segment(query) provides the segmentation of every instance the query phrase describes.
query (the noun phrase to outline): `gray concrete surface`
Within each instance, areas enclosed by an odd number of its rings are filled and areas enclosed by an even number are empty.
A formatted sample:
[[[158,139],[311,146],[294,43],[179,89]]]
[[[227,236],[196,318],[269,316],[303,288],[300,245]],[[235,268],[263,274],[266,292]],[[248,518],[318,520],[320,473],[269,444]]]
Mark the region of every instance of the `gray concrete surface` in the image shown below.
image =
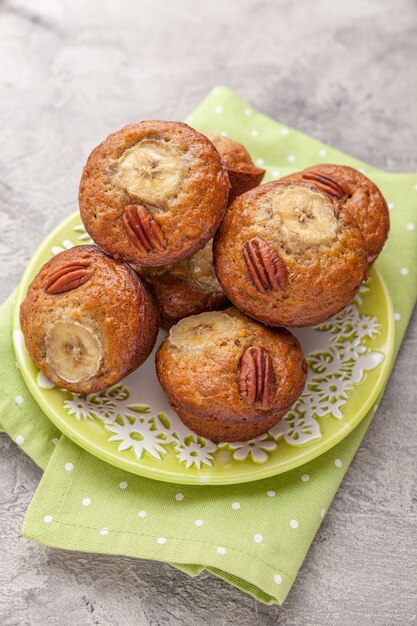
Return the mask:
[[[399,171],[417,169],[416,103],[417,99],[417,5],[411,0],[362,1],[214,0],[208,2],[148,0],[99,1],[63,0],[0,0],[0,294],[2,300],[11,291],[34,250],[53,226],[75,208],[80,171],[88,151],[110,131],[138,118],[183,118],[215,84],[227,84],[263,111],[376,165]],[[318,534],[285,606],[267,608],[208,574],[193,580],[166,565],[129,559],[59,552],[26,542],[20,536],[21,522],[41,474],[34,464],[3,435],[0,439],[0,625],[31,625],[210,625],[215,624],[311,626],[339,625],[408,626],[417,623],[417,451],[416,386],[417,318],[415,314],[388,388],[376,418]]]

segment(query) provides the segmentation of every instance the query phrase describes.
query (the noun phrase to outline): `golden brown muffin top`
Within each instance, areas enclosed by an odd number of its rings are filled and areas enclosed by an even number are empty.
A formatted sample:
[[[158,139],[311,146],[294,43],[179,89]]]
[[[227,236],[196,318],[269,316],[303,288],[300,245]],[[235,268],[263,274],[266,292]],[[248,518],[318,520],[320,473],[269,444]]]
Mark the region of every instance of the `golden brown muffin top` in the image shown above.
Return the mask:
[[[307,369],[299,343],[291,333],[283,329],[270,329],[247,317],[232,306],[222,312],[208,312],[186,318],[171,328],[169,335],[161,345],[157,353],[157,374],[173,405],[200,417],[219,416],[222,421],[255,419],[260,415],[273,415],[289,407],[299,395],[304,386]]]
[[[142,265],[165,265],[189,256],[202,247],[212,237],[222,218],[227,201],[229,185],[226,169],[217,151],[207,138],[185,124],[178,122],[146,121],[126,126],[103,141],[91,154],[84,169],[80,185],[79,199],[81,216],[88,232],[103,249],[116,258]]]
[[[359,227],[348,212],[339,208],[335,200],[312,183],[288,180],[269,183],[258,187],[238,197],[228,209],[214,242],[215,271],[226,294],[236,306],[253,317],[270,325],[301,326],[313,324],[328,318],[345,306],[353,297],[365,276],[366,264],[366,248]]]
[[[150,351],[155,341],[158,325],[158,312],[141,279],[126,265],[115,261],[93,246],[78,246],[58,254],[43,266],[29,287],[26,298],[21,306],[21,324],[28,350],[37,367],[58,385],[79,392],[103,389],[114,383],[136,367]]]

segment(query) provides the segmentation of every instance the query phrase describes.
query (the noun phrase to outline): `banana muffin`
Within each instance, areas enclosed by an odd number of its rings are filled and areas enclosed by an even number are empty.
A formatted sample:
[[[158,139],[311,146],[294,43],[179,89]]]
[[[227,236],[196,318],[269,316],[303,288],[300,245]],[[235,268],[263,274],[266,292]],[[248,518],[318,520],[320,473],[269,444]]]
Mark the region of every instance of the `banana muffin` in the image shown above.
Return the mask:
[[[252,317],[272,326],[306,326],[319,323],[333,316],[351,301],[366,276],[367,256],[364,239],[357,223],[348,211],[339,207],[337,200],[310,181],[288,181],[271,182],[253,189],[238,197],[229,207],[214,240],[214,265],[218,279],[226,294],[236,307]]]
[[[318,164],[280,180],[297,179],[312,181],[320,188],[337,199],[342,207],[348,210],[358,223],[364,237],[367,247],[369,266],[375,261],[382,249],[388,236],[390,225],[389,213],[386,201],[377,186],[363,174],[357,170],[348,166],[328,164]]]
[[[180,319],[206,311],[218,310],[227,306],[228,300],[221,287],[214,272],[212,252],[212,240],[210,240],[205,247],[189,258],[168,266],[149,268],[134,267],[135,270],[149,282],[156,297],[160,313],[161,326],[167,330]]]
[[[212,238],[222,219],[227,203],[230,185],[226,168],[218,152],[209,139],[181,122],[144,121],[140,123],[126,126],[103,141],[89,156],[81,178],[79,200],[81,217],[90,236],[104,251],[118,260],[130,262],[143,266],[157,266],[169,264],[192,255]]]
[[[125,264],[120,263],[107,256],[95,246],[78,246],[60,253],[43,266],[29,287],[26,298],[21,306],[20,319],[27,349],[35,365],[52,381],[58,386],[78,393],[91,393],[100,391],[113,385],[139,366],[149,355],[155,343],[158,331],[158,310],[153,298],[142,280]]]
[[[206,136],[210,139],[220,154],[226,166],[231,186],[229,194],[229,204],[239,195],[259,185],[265,174],[265,170],[255,166],[249,153],[242,144],[220,134],[203,131]]]
[[[247,317],[233,306],[221,312],[208,312],[185,318],[171,328],[170,332],[159,348],[156,355],[156,369],[158,378],[168,397],[172,407],[186,425],[197,434],[216,442],[244,441],[265,433],[287,412],[303,391],[307,374],[307,366],[298,340],[288,330],[268,328]]]

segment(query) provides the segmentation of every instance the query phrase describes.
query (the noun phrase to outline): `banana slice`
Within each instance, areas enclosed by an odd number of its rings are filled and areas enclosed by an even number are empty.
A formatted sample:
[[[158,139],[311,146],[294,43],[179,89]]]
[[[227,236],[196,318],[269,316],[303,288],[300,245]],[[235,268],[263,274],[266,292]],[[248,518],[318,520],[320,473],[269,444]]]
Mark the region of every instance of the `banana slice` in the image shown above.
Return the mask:
[[[322,194],[306,188],[290,188],[276,196],[273,204],[274,213],[280,217],[282,234],[291,242],[303,243],[307,246],[312,245],[318,245],[335,240],[339,229],[339,224],[332,205]]]
[[[206,312],[198,315],[194,315],[183,319],[171,328],[169,335],[170,342],[176,347],[181,350],[198,351],[202,351],[209,346],[222,341],[226,337],[229,339],[237,324],[237,320],[222,312]]]
[[[212,292],[221,292],[222,290],[214,271],[213,262],[213,253],[212,248],[213,242],[211,239],[205,246],[189,259],[188,263],[191,276],[195,282],[203,288]]]
[[[97,337],[89,329],[77,322],[58,322],[53,326],[48,335],[47,342],[47,353],[46,357],[49,364],[58,376],[65,381],[69,383],[78,383],[86,381],[95,375],[98,371],[100,367],[102,359],[102,353],[100,343]]]
[[[118,160],[116,180],[122,188],[126,190],[131,196],[151,205],[164,206],[167,200],[177,195],[181,187],[183,178],[186,172],[186,159],[185,154],[170,144],[158,139],[146,139],[139,142],[131,148],[125,151]]]

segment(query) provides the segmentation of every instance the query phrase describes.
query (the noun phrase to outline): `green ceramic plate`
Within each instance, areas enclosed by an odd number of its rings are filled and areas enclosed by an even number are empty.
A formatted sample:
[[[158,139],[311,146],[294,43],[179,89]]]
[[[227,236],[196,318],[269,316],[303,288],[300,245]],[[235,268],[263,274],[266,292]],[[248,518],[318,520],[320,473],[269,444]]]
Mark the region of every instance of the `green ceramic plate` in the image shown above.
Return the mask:
[[[249,442],[217,445],[196,435],[185,427],[170,407],[156,377],[153,353],[144,365],[116,386],[100,394],[78,395],[57,388],[36,369],[26,350],[19,323],[19,305],[24,298],[29,284],[42,265],[53,255],[66,248],[91,242],[80,221],[79,214],[75,213],[62,223],[42,244],[27,267],[18,290],[14,321],[14,345],[17,359],[26,382],[35,399],[48,416],[63,433],[86,450],[111,464],[137,474],[164,481],[188,484],[229,484],[251,481],[288,471],[322,454],[343,439],[363,418],[375,402],[389,373],[393,354],[394,328],[392,307],[386,287],[376,268],[372,269],[368,283],[362,287],[356,299],[338,315],[320,326],[296,331],[309,363],[309,376],[305,391],[293,409],[268,433]]]

